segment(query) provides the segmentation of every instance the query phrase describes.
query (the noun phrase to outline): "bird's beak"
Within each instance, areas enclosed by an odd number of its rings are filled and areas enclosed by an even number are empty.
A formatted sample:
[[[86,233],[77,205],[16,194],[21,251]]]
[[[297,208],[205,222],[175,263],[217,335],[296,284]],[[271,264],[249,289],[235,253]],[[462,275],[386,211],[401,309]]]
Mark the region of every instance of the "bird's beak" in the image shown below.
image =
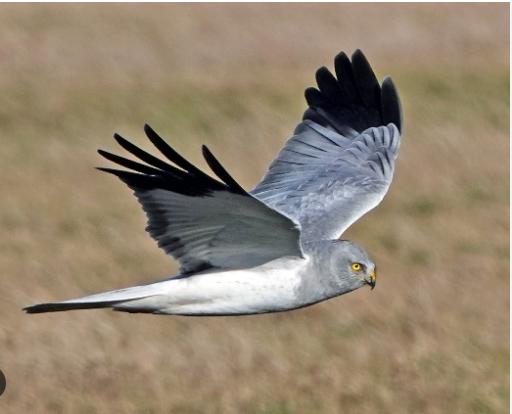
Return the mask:
[[[369,280],[365,280],[367,284],[371,286],[371,290],[373,290],[376,284],[376,278],[375,271],[371,271]]]

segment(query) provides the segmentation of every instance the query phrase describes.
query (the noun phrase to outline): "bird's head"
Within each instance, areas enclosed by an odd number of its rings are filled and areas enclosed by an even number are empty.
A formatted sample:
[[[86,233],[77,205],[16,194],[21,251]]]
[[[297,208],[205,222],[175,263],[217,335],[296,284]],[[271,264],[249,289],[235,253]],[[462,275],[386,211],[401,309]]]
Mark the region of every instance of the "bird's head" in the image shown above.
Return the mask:
[[[338,240],[334,245],[335,252],[332,256],[332,263],[331,268],[333,273],[333,277],[347,292],[353,290],[357,289],[367,284],[373,289],[376,284],[376,265],[363,248],[357,244],[346,240]]]

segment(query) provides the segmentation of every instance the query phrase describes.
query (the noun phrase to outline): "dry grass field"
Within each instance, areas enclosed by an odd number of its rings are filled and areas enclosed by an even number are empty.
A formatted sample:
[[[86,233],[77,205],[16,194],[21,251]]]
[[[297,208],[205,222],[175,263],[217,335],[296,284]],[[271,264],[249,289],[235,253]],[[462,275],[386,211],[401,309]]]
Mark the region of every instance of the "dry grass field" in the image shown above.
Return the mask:
[[[7,376],[7,389],[0,399],[0,413],[153,414],[410,414],[505,414],[509,409],[509,4],[372,4],[86,5],[0,4],[0,230],[0,368]],[[363,245],[379,265],[378,285],[374,291],[365,289],[307,308],[287,313],[240,317],[198,318],[132,315],[102,310],[26,316],[20,308],[37,302],[59,300],[153,281],[175,274],[176,266],[144,231],[145,218],[131,192],[118,180],[93,168],[108,165],[95,153],[98,148],[118,152],[112,133],[117,132],[152,152],[141,128],[146,121],[191,161],[204,167],[199,144],[206,143],[234,176],[249,190],[256,184],[301,117],[304,108],[303,89],[314,84],[314,72],[321,64],[332,68],[334,55],[343,50],[351,54],[356,47],[363,50],[381,79],[390,73],[399,89],[404,105],[405,135],[393,186],[382,204],[343,235]]]

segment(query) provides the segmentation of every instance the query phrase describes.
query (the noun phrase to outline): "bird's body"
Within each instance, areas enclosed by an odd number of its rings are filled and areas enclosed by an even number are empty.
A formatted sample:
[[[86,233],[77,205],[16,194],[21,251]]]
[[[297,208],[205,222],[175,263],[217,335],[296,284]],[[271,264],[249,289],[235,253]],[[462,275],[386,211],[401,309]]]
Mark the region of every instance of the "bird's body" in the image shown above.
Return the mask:
[[[148,218],[147,230],[165,252],[173,256],[181,264],[180,275],[162,281],[61,302],[39,304],[25,308],[28,313],[37,313],[108,307],[121,311],[163,314],[198,315],[239,315],[283,311],[303,307],[350,292],[365,285],[375,286],[375,265],[363,248],[352,242],[338,239],[346,228],[381,201],[390,185],[400,142],[401,110],[397,92],[389,77],[380,86],[362,52],[356,50],[351,62],[343,52],[335,58],[336,79],[325,67],[317,71],[318,90],[311,88],[306,90],[307,109],[293,136],[274,160],[262,181],[249,194],[236,182],[204,146],[203,153],[208,164],[221,181],[215,180],[198,169],[174,151],[147,124],[145,130],[148,138],[174,165],[164,162],[115,134],[116,141],[145,164],[99,150],[102,156],[130,170],[99,168],[117,176],[133,190]]]
[[[317,242],[307,248],[310,254],[304,258],[292,257],[285,257],[273,260],[255,268],[217,272],[213,271],[206,271],[187,277],[178,276],[151,284],[108,292],[53,304],[35,305],[32,309],[33,314],[38,312],[38,305],[48,312],[48,305],[53,305],[53,311],[89,308],[111,307],[116,310],[131,312],[190,315],[234,315],[276,312],[304,307],[358,288],[371,281],[371,269],[368,281],[362,279],[350,281],[336,280],[337,273],[330,260],[337,257],[328,254],[316,255],[320,250]],[[320,245],[329,244],[328,248],[342,250],[353,249],[354,243],[334,240],[320,243]]]
[[[117,310],[166,314],[197,315],[228,315],[272,312],[299,307],[297,293],[300,287],[302,272],[307,269],[307,259],[277,259],[253,269],[235,270],[197,274],[190,277],[177,277],[147,285],[82,298],[84,303],[101,302]],[[113,305],[112,300],[122,301]],[[133,297],[137,299],[122,300]]]

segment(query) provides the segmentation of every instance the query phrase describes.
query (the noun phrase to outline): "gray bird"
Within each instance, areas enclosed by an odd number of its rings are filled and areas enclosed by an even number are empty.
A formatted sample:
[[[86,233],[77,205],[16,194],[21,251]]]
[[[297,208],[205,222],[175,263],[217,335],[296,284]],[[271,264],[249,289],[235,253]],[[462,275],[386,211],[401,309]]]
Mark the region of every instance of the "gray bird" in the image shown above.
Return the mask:
[[[24,308],[27,313],[36,313],[108,307],[119,311],[187,315],[237,315],[284,311],[303,307],[353,291],[365,285],[374,288],[376,281],[376,265],[361,246],[339,238],[349,226],[380,203],[389,188],[401,139],[402,115],[399,97],[391,78],[386,77],[380,86],[363,52],[356,50],[350,60],[344,52],[337,55],[334,62],[336,78],[325,66],[316,71],[317,88],[309,88],[304,92],[308,107],[294,133],[272,163],[262,181],[250,192],[245,191],[228,173],[206,147],[202,148],[204,158],[219,180],[210,177],[182,157],[147,125],[144,129],[150,141],[172,164],[155,157],[116,134],[114,138],[121,146],[145,164],[99,150],[103,157],[129,170],[98,168],[118,177],[133,190],[148,218],[147,230],[163,250],[180,262],[179,275],[158,282],[54,303],[44,303]]]

